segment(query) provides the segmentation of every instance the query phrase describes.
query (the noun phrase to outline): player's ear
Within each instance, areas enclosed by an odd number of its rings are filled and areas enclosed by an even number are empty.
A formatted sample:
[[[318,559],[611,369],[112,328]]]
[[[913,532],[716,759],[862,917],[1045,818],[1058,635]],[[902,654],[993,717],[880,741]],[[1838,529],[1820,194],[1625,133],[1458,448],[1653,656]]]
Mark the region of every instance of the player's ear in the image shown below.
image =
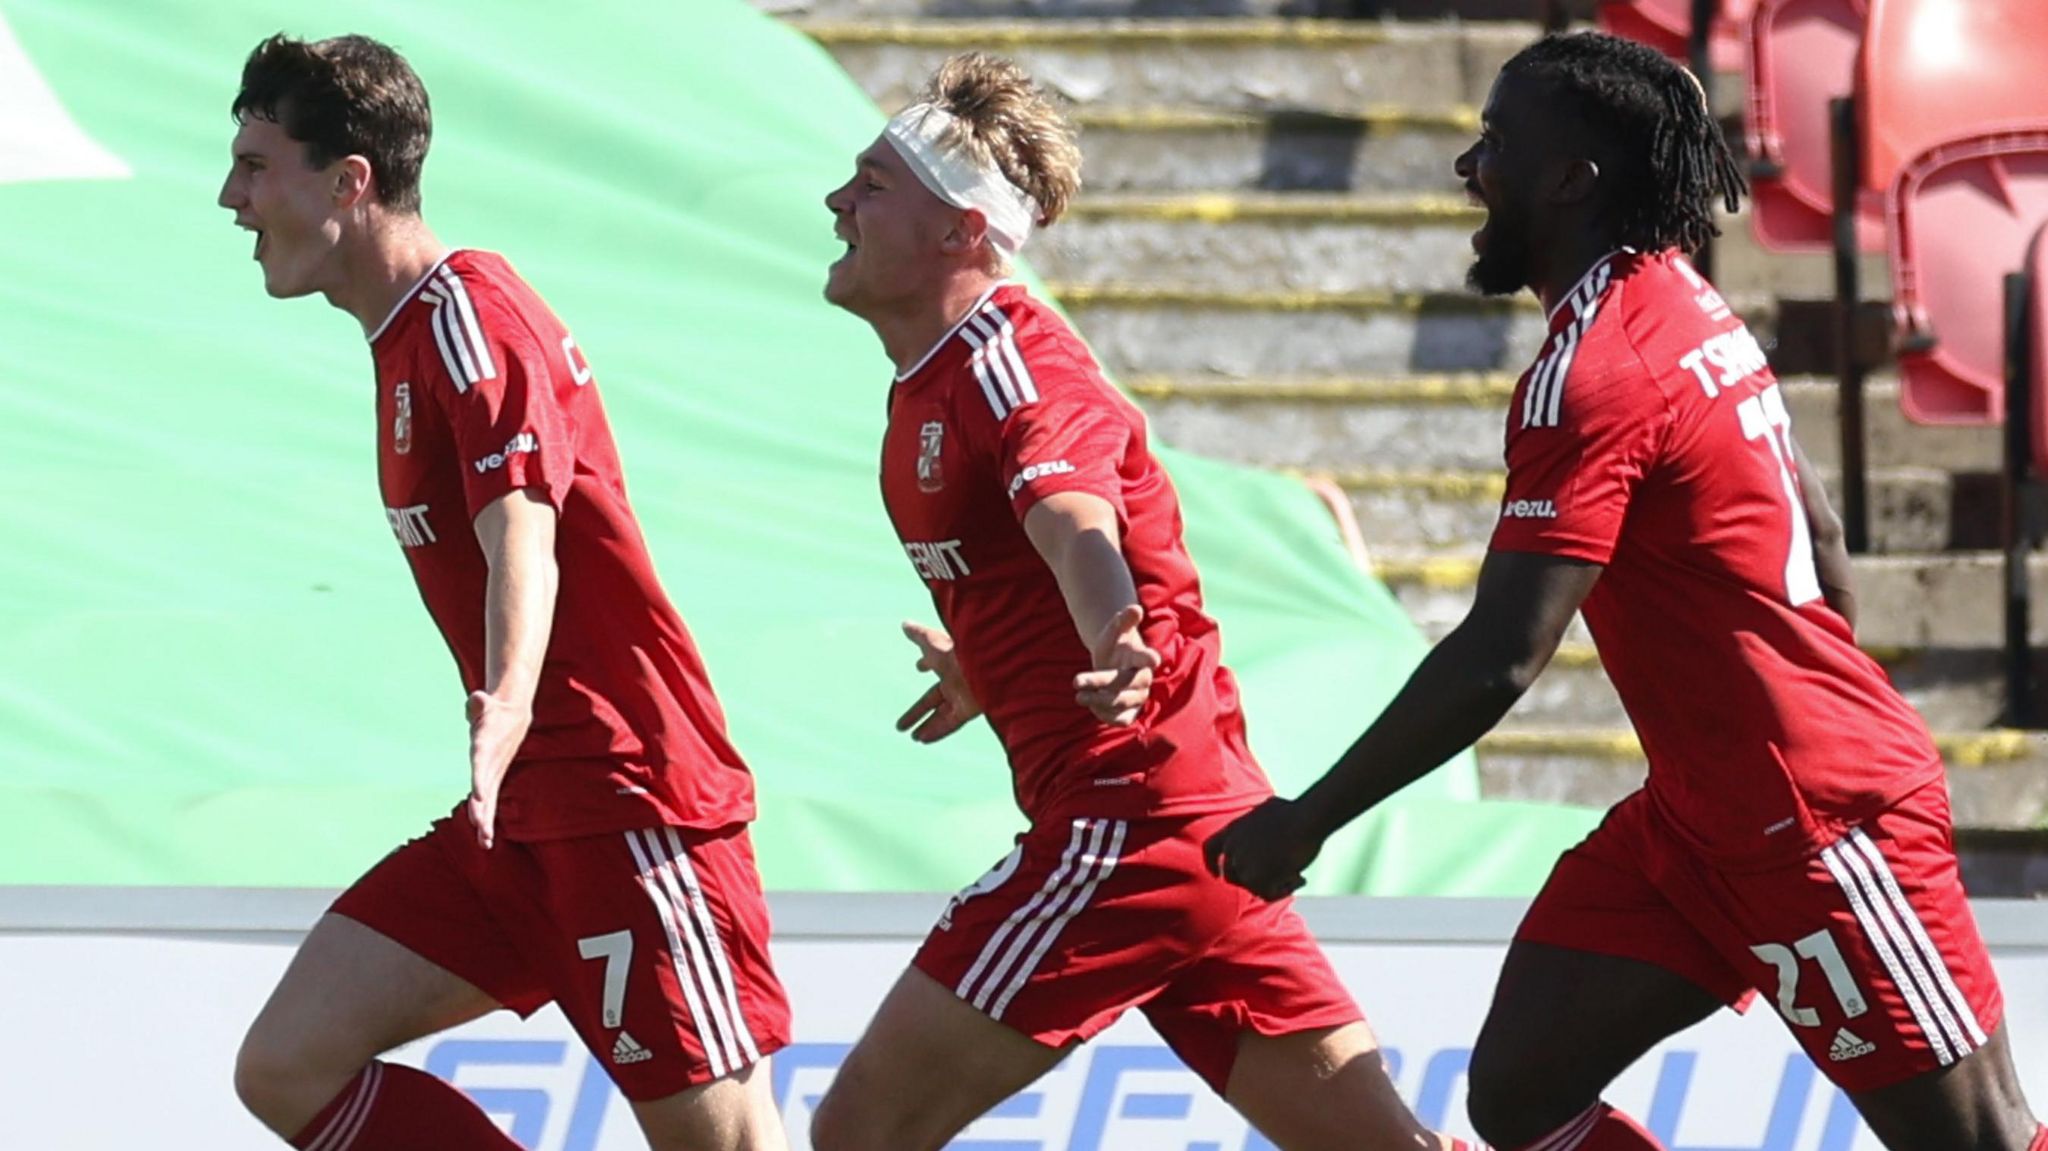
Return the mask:
[[[1590,158],[1573,158],[1565,161],[1553,189],[1554,200],[1560,203],[1577,203],[1592,199],[1598,188],[1600,169],[1597,161]]]
[[[366,157],[352,154],[342,158],[332,166],[332,192],[337,208],[348,209],[356,207],[369,195],[374,181],[372,166]]]
[[[958,255],[977,250],[988,238],[987,218],[979,209],[965,209],[957,213],[953,224],[942,242],[943,250],[949,255]]]

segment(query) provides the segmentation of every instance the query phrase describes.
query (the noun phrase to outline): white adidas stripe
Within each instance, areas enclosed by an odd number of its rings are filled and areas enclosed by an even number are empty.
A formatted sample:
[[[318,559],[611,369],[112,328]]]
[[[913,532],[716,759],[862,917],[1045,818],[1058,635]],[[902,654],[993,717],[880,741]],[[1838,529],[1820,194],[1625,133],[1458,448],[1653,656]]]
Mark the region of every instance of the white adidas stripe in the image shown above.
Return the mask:
[[[1899,887],[1894,873],[1875,845],[1861,829],[1850,831],[1849,842],[1871,865],[1886,897],[1897,911],[1915,948],[1924,959],[1933,978],[1938,1001],[1947,1003],[1962,1024],[1972,1050],[1988,1041],[1969,1002],[1956,985],[1944,959],[1927,934],[1924,924]]]
[[[1023,923],[1007,948],[990,969],[987,977],[970,1001],[978,1009],[987,1010],[998,990],[1032,945],[1064,907],[1070,896],[1085,883],[1100,856],[1108,831],[1107,820],[1086,821],[1087,841],[1080,853],[1073,857],[1073,864],[1061,885],[1052,891],[1033,916]]]
[[[1822,850],[1822,860],[1847,896],[1850,906],[1941,1065],[1951,1065],[1986,1040],[1967,1001],[1955,986],[1938,951],[1927,938],[1917,914],[1900,891],[1886,861],[1860,830]]]
[[[996,347],[1020,397],[1020,403],[1036,402],[1040,397],[1033,378],[1019,350],[1014,324],[1000,307],[992,302],[975,320]]]
[[[307,1151],[346,1151],[366,1121],[381,1082],[384,1067],[373,1060],[366,1068],[350,1099],[322,1133],[309,1147]]]
[[[465,285],[453,269],[444,265],[438,274],[437,282],[452,302],[458,315],[462,334],[466,338],[479,373],[474,382],[480,382],[497,377],[497,371],[488,350],[488,346]]]
[[[729,1062],[706,1010],[704,1000],[687,959],[683,934],[677,921],[675,906],[665,890],[660,877],[664,871],[662,853],[653,841],[642,843],[639,830],[624,833],[638,871],[637,880],[654,905],[667,937],[670,957],[713,1077],[726,1076]]]
[[[992,304],[968,317],[960,332],[974,350],[971,359],[973,368],[999,422],[1017,408],[1040,399],[1033,379],[1016,345],[1015,330],[1005,314]]]
[[[1586,1138],[1601,1116],[1600,1103],[1595,1103],[1580,1115],[1527,1149],[1527,1151],[1574,1151]]]
[[[974,986],[988,966],[1002,951],[1006,941],[1062,884],[1071,870],[1089,829],[1088,821],[1076,820],[1072,825],[1070,840],[1060,862],[1037,893],[1010,915],[992,936],[955,990],[957,997],[972,1001]]]
[[[717,978],[715,993],[720,993],[745,1063],[759,1062],[762,1056],[747,1024],[726,952],[714,918],[678,831],[672,827],[664,829],[672,851],[672,861],[688,895],[690,910],[705,941]]]
[[[1115,869],[1128,828],[1126,821],[1115,821],[1108,846],[1084,884],[1067,906],[1040,936],[1039,942],[1025,962],[1019,967],[1002,994],[989,1010],[990,1018],[1000,1020],[1012,999],[1021,991],[1067,925],[1088,903],[1098,886]],[[1084,856],[1082,869],[1087,870],[1090,860]]]
[[[650,844],[660,844],[659,834],[669,838],[669,850],[656,849],[655,855],[667,857],[659,875],[674,907],[715,1028],[723,1044],[727,1062],[735,1071],[760,1057],[757,1049],[750,1060],[745,1053],[754,1047],[740,1014],[729,971],[719,972],[725,965],[724,953],[706,907],[700,910],[701,890],[693,903],[689,893],[697,886],[679,833],[670,828],[646,831]]]

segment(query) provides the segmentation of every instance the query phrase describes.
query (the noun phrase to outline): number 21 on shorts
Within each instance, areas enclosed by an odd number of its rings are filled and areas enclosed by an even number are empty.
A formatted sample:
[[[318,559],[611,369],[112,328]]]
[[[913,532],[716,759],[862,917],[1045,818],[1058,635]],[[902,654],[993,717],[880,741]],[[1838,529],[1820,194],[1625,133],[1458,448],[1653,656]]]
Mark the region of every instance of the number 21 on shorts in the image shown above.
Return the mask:
[[[1787,1021],[1796,1026],[1813,1027],[1821,1025],[1818,1011],[1797,1005],[1801,958],[1810,959],[1816,963],[1841,1007],[1845,1018],[1854,1018],[1868,1011],[1867,1001],[1855,982],[1831,933],[1825,928],[1799,940],[1789,947],[1774,943],[1752,945],[1752,953],[1775,969],[1778,975],[1777,1008]]]

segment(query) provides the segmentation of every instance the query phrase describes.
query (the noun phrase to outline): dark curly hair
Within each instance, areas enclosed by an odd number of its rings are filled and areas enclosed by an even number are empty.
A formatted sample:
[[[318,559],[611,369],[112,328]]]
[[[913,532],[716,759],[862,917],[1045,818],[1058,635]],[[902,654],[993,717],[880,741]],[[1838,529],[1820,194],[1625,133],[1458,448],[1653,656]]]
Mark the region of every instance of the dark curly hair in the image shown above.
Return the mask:
[[[280,124],[291,139],[307,145],[307,158],[314,167],[323,167],[346,155],[362,155],[370,162],[380,203],[395,211],[419,212],[421,172],[432,134],[430,105],[423,85],[404,57],[387,45],[365,36],[352,35],[311,42],[279,34],[263,40],[249,55],[230,111],[238,123],[254,116]]]
[[[1743,175],[1705,101],[1703,90],[1690,73],[1650,47],[1597,32],[1548,36],[1521,51],[1504,66],[1502,74],[1514,73],[1536,81],[1558,96],[1583,125],[1592,147],[1603,154],[1602,195],[1618,226],[1618,242],[1647,252],[1672,247],[1695,253],[1719,233],[1712,208],[1717,199],[1731,212],[1738,210],[1746,190]]]

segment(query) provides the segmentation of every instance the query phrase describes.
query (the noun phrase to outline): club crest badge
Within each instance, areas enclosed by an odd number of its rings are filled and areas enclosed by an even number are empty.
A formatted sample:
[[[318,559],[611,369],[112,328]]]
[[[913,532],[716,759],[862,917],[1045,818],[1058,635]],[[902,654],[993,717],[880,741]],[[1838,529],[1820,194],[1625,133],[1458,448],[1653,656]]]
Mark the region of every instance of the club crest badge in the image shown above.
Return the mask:
[[[408,454],[412,445],[413,408],[410,383],[400,381],[394,389],[393,397],[394,414],[392,432],[393,453],[401,455]]]
[[[945,425],[939,421],[927,421],[920,427],[920,448],[916,469],[919,490],[926,493],[936,493],[944,488],[942,456]]]

